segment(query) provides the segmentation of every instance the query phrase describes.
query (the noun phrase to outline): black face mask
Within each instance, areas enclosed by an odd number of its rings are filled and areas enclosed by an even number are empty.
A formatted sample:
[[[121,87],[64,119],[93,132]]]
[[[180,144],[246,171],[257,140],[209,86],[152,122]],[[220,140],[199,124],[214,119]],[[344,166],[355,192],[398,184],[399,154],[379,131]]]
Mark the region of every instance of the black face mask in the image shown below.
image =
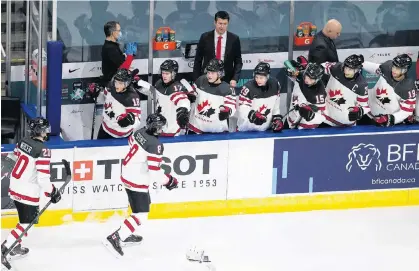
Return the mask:
[[[46,136],[43,137],[44,142],[45,141],[49,141],[50,137],[50,133],[47,133]]]

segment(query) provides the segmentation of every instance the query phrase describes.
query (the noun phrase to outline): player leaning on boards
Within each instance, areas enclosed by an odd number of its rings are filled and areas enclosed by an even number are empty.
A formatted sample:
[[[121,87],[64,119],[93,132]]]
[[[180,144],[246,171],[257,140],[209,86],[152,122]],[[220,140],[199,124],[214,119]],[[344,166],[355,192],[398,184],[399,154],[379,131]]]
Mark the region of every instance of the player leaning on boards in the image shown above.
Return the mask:
[[[224,75],[224,65],[222,60],[214,59],[209,61],[205,71],[206,74],[199,77],[196,81],[193,87],[194,89],[187,94],[193,104],[191,107],[190,121],[188,127],[189,129],[188,134],[217,133],[228,132],[229,125],[228,120],[236,111],[236,102],[235,89],[229,86],[229,84],[221,80]]]
[[[11,172],[10,177],[9,195],[14,201],[18,213],[19,221],[15,229],[13,229],[2,244],[1,249],[3,255],[25,230],[34,220],[38,214],[39,210],[40,194],[43,191],[46,196],[51,198],[51,203],[56,203],[60,201],[61,195],[59,191],[50,181],[50,168],[51,150],[47,148],[44,142],[48,140],[50,131],[50,125],[47,119],[41,117],[30,120],[29,124],[30,130],[30,136],[25,138],[18,142],[13,152],[8,155],[3,166],[8,167],[7,172]],[[21,242],[16,245],[5,259],[12,260],[19,258],[28,254],[29,249],[22,246]],[[36,220],[34,224],[39,223]],[[26,233],[23,237],[27,237]]]
[[[388,127],[405,121],[412,122],[416,121],[414,115],[416,103],[416,93],[419,87],[419,82],[407,77],[407,73],[412,65],[412,59],[407,54],[397,55],[394,59],[380,64],[369,62],[364,62],[364,68],[367,72],[379,74],[381,76],[373,88],[369,92],[369,102],[371,111],[368,115],[379,126]]]
[[[182,79],[181,82],[175,80],[179,67],[177,61],[169,59],[164,61],[160,66],[160,79],[156,82],[155,87],[156,88],[157,112],[161,113],[167,120],[168,124],[163,128],[163,132],[159,136],[178,136],[181,130],[186,128],[189,121],[190,108],[191,106],[187,94],[187,90],[185,85],[190,86],[186,80]],[[142,87],[143,94],[151,96],[152,95],[150,91],[151,85],[147,82],[138,79],[136,84]]]
[[[343,63],[339,62],[332,63],[326,62],[321,65],[325,67],[325,72],[329,77],[326,89],[327,96],[326,101],[326,109],[324,113],[325,119],[324,123],[325,123],[331,126],[352,126],[366,114],[370,112],[370,109],[368,103],[368,85],[364,77],[361,73],[364,61],[363,55],[359,55],[353,54],[346,58]]]
[[[123,221],[120,228],[107,237],[108,238],[102,242],[109,250],[113,254],[118,258],[124,255],[121,245],[124,246],[134,244],[139,244],[142,240],[142,236],[134,235],[137,230],[146,223],[149,210],[150,210],[150,202],[149,187],[150,183],[157,182],[158,185],[163,185],[169,190],[177,188],[178,184],[177,179],[170,175],[166,175],[160,167],[164,150],[163,144],[159,141],[158,136],[163,132],[163,127],[168,124],[164,116],[158,113],[155,113],[148,116],[146,122],[146,126],[136,131],[129,137],[128,141],[130,148],[122,163],[121,176],[121,180],[125,187],[132,212],[130,216]]]
[[[270,77],[270,65],[267,63],[261,62],[256,65],[253,74],[253,79],[247,82],[242,89],[239,98],[239,102],[237,128],[238,131],[264,131],[271,127],[274,132],[282,131],[283,126],[282,117],[280,114],[280,85],[277,79]]]
[[[298,71],[294,72],[289,69],[287,71],[289,76],[295,81],[291,99],[291,110],[288,114],[287,120],[290,128],[309,129],[317,128],[325,119],[322,113],[325,109],[325,104],[326,94],[325,87],[321,79],[324,74],[324,67],[315,63],[309,63],[305,67],[306,60],[302,58],[299,58],[300,62],[305,62],[303,64],[293,61],[293,65],[298,66]]]
[[[133,75],[127,69],[121,68],[117,72],[103,92],[105,99],[103,113],[103,121],[98,134],[98,139],[103,139],[122,138],[127,137],[132,134],[132,132],[138,129],[140,125],[141,110],[140,107],[140,99],[139,95],[131,83],[133,79]]]

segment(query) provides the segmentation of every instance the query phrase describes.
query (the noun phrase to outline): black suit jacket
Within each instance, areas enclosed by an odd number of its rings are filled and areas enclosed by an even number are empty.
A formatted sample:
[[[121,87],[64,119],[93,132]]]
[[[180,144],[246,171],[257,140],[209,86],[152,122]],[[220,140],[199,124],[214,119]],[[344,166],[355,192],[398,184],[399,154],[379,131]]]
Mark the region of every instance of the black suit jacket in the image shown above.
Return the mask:
[[[224,59],[224,65],[225,75],[223,80],[229,83],[233,79],[238,81],[243,64],[242,61],[240,40],[238,36],[232,33],[227,31],[227,38]],[[194,62],[193,75],[193,79],[195,80],[204,73],[204,70],[210,60],[215,58],[214,30],[206,32],[201,35],[198,45]]]
[[[334,41],[324,35],[322,31],[320,31],[320,32],[316,34],[312,43],[309,50],[308,60],[309,62],[313,62],[319,64],[326,62],[338,62],[338,56]]]

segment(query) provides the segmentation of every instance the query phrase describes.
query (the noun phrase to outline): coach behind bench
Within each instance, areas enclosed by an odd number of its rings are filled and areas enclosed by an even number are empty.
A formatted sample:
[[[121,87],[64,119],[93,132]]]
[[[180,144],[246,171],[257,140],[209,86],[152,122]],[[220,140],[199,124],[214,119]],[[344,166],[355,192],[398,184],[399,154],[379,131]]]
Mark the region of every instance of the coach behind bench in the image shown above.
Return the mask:
[[[102,80],[103,85],[107,85],[120,67],[125,63],[129,66],[124,68],[128,69],[133,59],[137,52],[137,43],[131,42],[126,44],[125,53],[123,53],[118,42],[121,41],[122,34],[121,27],[119,23],[115,21],[108,21],[104,26],[104,32],[106,36],[105,42],[102,47],[102,71],[103,75]]]

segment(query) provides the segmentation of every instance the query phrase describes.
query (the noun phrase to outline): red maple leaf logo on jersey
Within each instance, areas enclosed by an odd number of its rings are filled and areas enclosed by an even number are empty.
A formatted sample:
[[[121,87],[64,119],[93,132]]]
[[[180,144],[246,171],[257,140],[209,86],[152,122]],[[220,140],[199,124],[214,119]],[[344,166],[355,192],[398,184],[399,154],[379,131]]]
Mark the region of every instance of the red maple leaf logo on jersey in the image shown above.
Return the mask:
[[[205,115],[203,116],[209,117],[213,114],[215,113],[215,109],[212,108],[211,105],[208,100],[206,100],[201,103],[197,105],[197,109],[200,115]]]
[[[267,109],[267,105],[265,105],[263,104],[260,108],[259,106],[258,112],[259,112],[266,117],[268,116],[271,110],[269,109]],[[262,111],[266,110],[265,111],[265,112]]]
[[[376,97],[383,105],[387,103],[390,103],[391,99],[390,101],[389,96],[387,90],[388,89],[380,88],[382,89],[378,88],[376,90],[376,95],[377,95]]]
[[[346,100],[343,97],[342,91],[340,89],[334,90],[330,89],[328,92],[331,101],[332,101],[339,105],[344,104],[345,104]]]
[[[112,103],[104,103],[104,108],[105,110],[111,108],[112,107]]]

